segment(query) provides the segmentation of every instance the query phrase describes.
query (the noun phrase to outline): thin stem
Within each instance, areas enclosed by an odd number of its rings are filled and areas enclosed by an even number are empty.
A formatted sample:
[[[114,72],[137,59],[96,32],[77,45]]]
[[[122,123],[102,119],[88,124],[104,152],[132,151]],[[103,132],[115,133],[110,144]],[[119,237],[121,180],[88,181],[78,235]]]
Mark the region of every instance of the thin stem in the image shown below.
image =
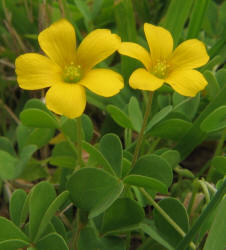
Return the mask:
[[[147,199],[160,214],[165,218],[168,222],[181,236],[185,237],[186,233],[176,224],[174,220],[171,219],[168,215],[154,200],[145,190],[146,189],[140,188],[140,190],[144,195]],[[192,242],[191,241],[190,246],[191,248],[195,250],[196,248],[195,244]]]
[[[192,210],[196,195],[198,191],[199,186],[197,184],[197,180],[195,180],[193,184],[192,196],[191,196],[188,207],[187,212],[189,216],[191,216]]]
[[[142,126],[141,130],[138,136],[136,147],[134,152],[134,156],[132,162],[131,168],[133,168],[137,160],[139,154],[143,139],[145,129],[148,119],[151,109],[152,102],[153,98],[153,92],[150,92],[150,93],[148,101],[145,112]]]
[[[219,190],[218,190],[205,209],[198,218],[195,223],[190,230],[182,240],[177,247],[176,250],[186,249],[186,247],[192,240],[208,216],[210,216],[210,215],[220,201],[224,195],[226,190],[226,179],[225,179]]]
[[[200,180],[198,181],[202,189],[205,196],[206,201],[207,205],[210,201],[210,195],[207,187],[204,181]]]
[[[20,121],[11,109],[0,99],[0,106],[1,104],[6,111],[7,111],[14,121],[18,124],[20,124]]]
[[[78,169],[84,165],[83,163],[82,156],[82,130],[81,117],[78,117],[77,120],[77,142],[78,158]]]
[[[224,147],[224,142],[226,138],[226,128],[225,128],[221,136],[221,137],[218,142],[215,152],[213,157],[220,155],[222,151],[223,145]],[[209,170],[207,176],[207,180],[211,180],[214,170],[214,166],[212,165]]]

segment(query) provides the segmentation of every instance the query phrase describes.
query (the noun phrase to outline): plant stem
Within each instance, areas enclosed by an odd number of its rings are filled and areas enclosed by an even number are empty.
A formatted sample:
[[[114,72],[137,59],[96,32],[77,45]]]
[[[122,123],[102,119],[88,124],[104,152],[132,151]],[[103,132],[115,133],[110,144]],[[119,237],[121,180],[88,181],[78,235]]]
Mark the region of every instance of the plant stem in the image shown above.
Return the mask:
[[[216,156],[220,155],[221,154],[225,139],[226,139],[226,128],[225,128],[221,136],[221,137],[218,142],[213,158]],[[214,166],[212,165],[209,170],[207,176],[207,180],[211,180],[212,176],[214,172]]]
[[[187,211],[188,215],[191,216],[192,210],[196,195],[198,191],[199,186],[198,186],[196,182],[198,181],[196,180],[194,180],[193,184],[193,188],[192,195],[190,199]]]
[[[136,147],[134,152],[134,156],[132,162],[131,169],[133,168],[137,160],[139,154],[143,139],[145,129],[148,119],[151,109],[152,102],[153,98],[153,93],[155,92],[150,92],[149,98],[148,101],[145,112],[142,126],[141,130],[138,136]]]
[[[77,169],[78,169],[83,166],[84,166],[82,158],[82,130],[81,117],[78,117],[77,120],[77,142],[78,158],[78,165],[79,165]]]
[[[213,211],[224,195],[226,190],[226,179],[225,179],[222,185],[208,204],[204,211],[201,214],[198,218],[195,223],[190,230],[182,240],[177,247],[176,250],[186,249],[187,246],[192,240],[208,216],[210,216],[211,212]]]
[[[11,109],[0,99],[0,105],[2,105],[2,106],[8,113],[14,121],[18,124],[20,124],[20,121]]]
[[[186,233],[176,224],[174,220],[171,219],[168,215],[154,200],[145,190],[144,188],[140,188],[140,190],[157,211],[164,217],[167,221],[181,236],[185,237]],[[190,246],[192,249],[196,249],[196,247],[194,243],[192,242],[191,241]]]
[[[207,205],[210,201],[210,195],[207,187],[204,181],[200,180],[198,181],[202,189],[205,196],[206,201]]]

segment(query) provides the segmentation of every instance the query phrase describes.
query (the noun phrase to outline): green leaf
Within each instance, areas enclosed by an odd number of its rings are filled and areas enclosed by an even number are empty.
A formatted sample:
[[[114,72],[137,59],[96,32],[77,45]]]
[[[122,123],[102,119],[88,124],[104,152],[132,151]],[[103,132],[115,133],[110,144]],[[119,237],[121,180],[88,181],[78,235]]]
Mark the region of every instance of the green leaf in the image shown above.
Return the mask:
[[[24,111],[26,109],[33,109],[33,108],[42,110],[46,112],[52,116],[53,118],[54,116],[51,112],[51,111],[47,109],[46,105],[39,99],[33,98],[34,99],[29,99],[26,103],[24,107]]]
[[[96,148],[87,142],[83,141],[82,144],[82,148],[90,154],[97,162],[100,166],[104,168],[104,169],[112,174],[116,174],[115,173],[113,169],[110,164],[101,152]]]
[[[128,109],[129,117],[133,125],[134,129],[138,132],[139,132],[142,126],[143,121],[143,117],[139,104],[137,100],[134,96],[132,96],[128,105]]]
[[[46,168],[43,167],[42,162],[41,162],[34,160],[30,160],[30,162],[28,162],[22,172],[19,176],[19,178],[21,178],[26,181],[30,182],[40,179],[38,180],[49,177],[49,173],[48,175]]]
[[[66,243],[63,238],[63,237],[56,233],[50,233],[38,241],[35,247],[36,250],[68,250],[67,244]]]
[[[221,156],[217,156],[212,159],[212,164],[215,168],[217,172],[221,173],[222,175],[226,175],[226,157]]]
[[[29,202],[29,235],[31,240],[34,240],[39,230],[40,224],[42,221],[42,219],[46,212],[48,208],[54,200],[56,196],[56,194],[55,190],[51,184],[47,182],[41,182],[38,184],[33,188]]]
[[[68,197],[69,193],[68,191],[64,191],[64,192],[57,196],[52,202],[49,206],[42,218],[42,219],[39,226],[38,231],[35,238],[34,242],[36,242],[40,237],[45,230],[48,224],[52,219],[55,214],[60,207],[64,204]]]
[[[23,148],[22,149],[20,153],[20,160],[17,166],[16,171],[16,176],[20,176],[20,174],[21,174],[28,163],[33,154],[37,149],[37,146],[35,145],[28,145]]]
[[[146,128],[145,132],[148,132],[157,124],[163,119],[171,112],[172,108],[172,107],[173,106],[169,105],[167,106],[162,109],[157,113],[155,114],[148,124]]]
[[[20,119],[24,125],[29,126],[27,127],[42,128],[58,128],[58,124],[56,119],[52,116],[46,112],[40,109],[32,108],[28,109],[26,109],[21,112],[20,115]]]
[[[11,142],[8,138],[0,136],[0,150],[5,151],[12,155],[12,156],[16,156],[16,154]]]
[[[40,148],[48,143],[51,138],[53,137],[55,130],[56,129],[42,128],[29,128],[25,126],[22,124],[20,124],[17,128],[16,135],[17,133],[17,139],[20,152],[24,146],[25,147],[26,145],[33,144],[37,145],[38,148]]]
[[[29,242],[29,240],[27,236],[12,222],[9,220],[3,217],[0,217],[0,242],[2,242],[8,240],[22,240],[28,242]]]
[[[78,249],[81,250],[93,250],[100,249],[101,245],[100,239],[98,238],[97,234],[91,226],[88,226],[84,228],[80,231],[80,233],[78,241]]]
[[[81,250],[126,250],[126,245],[124,240],[120,238],[114,237],[98,237],[97,233],[95,231],[91,226],[86,226],[88,227],[83,228],[80,233],[78,243],[78,249]]]
[[[135,165],[133,169],[131,170],[130,175],[139,175],[153,178],[158,180],[163,183],[168,187],[172,184],[173,175],[172,173],[172,169],[169,165],[165,159],[160,156],[152,154],[139,158]]]
[[[203,121],[200,126],[201,130],[202,130],[208,133],[214,132],[225,128],[226,126],[226,105],[219,107],[209,114]]]
[[[122,162],[122,178],[124,178],[127,174],[128,176],[128,174],[131,169],[131,161],[126,158],[123,157]]]
[[[14,179],[16,176],[16,167],[19,161],[18,159],[12,156],[12,155],[5,151],[0,150],[0,178],[4,180]]]
[[[166,120],[157,125],[150,131],[151,135],[157,136],[163,138],[171,139],[176,141],[181,139],[189,130],[192,126],[192,123],[179,119],[168,119],[170,120]]]
[[[144,213],[143,208],[139,206],[137,202],[128,198],[120,198],[113,203],[111,207],[108,208],[105,212],[103,216],[103,219],[101,231],[103,234],[110,233],[117,231],[127,231],[126,228],[137,226],[144,218]]]
[[[197,234],[202,226],[206,221],[209,216],[213,213],[216,207],[219,203],[225,194],[226,188],[226,180],[224,180],[221,184],[218,190],[207,205],[200,215],[196,220],[189,231],[185,236],[178,244],[176,248],[176,250],[186,249],[187,246],[193,239]]]
[[[85,140],[89,142],[89,140],[90,142],[93,136],[93,130],[94,130],[92,121],[89,117],[88,115],[84,114],[83,114],[81,118],[83,131],[84,131]]]
[[[87,4],[86,3],[85,1],[79,0],[74,0],[74,2],[81,13],[84,19],[84,21],[87,31],[90,31],[90,26],[92,23],[92,16]]]
[[[181,139],[175,148],[180,154],[182,160],[188,156],[196,146],[200,144],[206,137],[206,133],[202,131],[199,129],[200,125],[205,118],[214,110],[219,107],[223,105],[226,105],[226,97],[225,99],[226,93],[226,84],[225,87],[223,87],[219,93],[207,106],[201,113],[198,118],[197,118],[193,124],[193,125]]]
[[[10,203],[9,209],[10,213],[10,217],[13,222],[19,227],[20,227],[20,222],[22,210],[27,196],[25,191],[21,189],[18,189],[14,191],[11,198]]]
[[[198,109],[200,101],[200,94],[197,94],[195,97],[191,98],[185,97],[181,95],[176,92],[174,92],[173,97],[173,103],[174,105],[173,112],[177,112],[181,113],[187,118],[191,121],[194,117]]]
[[[33,191],[30,191],[27,196],[23,205],[23,207],[21,211],[20,221],[20,225],[25,223],[26,220],[28,216],[29,212],[29,205],[30,199],[32,192]]]
[[[178,151],[174,150],[168,150],[164,152],[161,154],[161,158],[162,156],[169,164],[172,168],[175,168],[178,164],[180,161],[180,155]]]
[[[119,196],[123,189],[123,184],[117,179],[101,169],[91,168],[86,167],[75,172],[70,178],[67,185],[67,189],[69,190],[71,198],[74,204],[78,207],[84,210],[89,212],[89,218],[92,218],[100,214],[106,210]]]
[[[112,118],[116,123],[122,127],[126,128],[130,128],[133,129],[133,127],[132,123],[127,115],[128,114],[125,114],[122,110],[117,107],[113,105],[108,105],[107,107],[107,111],[108,111]]]
[[[159,243],[166,248],[170,250],[174,250],[174,248],[170,245],[169,244],[159,233],[155,227],[155,226],[149,223],[150,225],[142,223],[141,222],[140,228],[153,239],[157,242]]]
[[[56,216],[53,216],[52,220],[51,221],[51,222],[55,229],[57,233],[61,235],[66,241],[67,237],[67,234],[64,224],[60,218]]]
[[[62,131],[64,135],[68,136],[73,142],[76,142],[77,140],[77,124],[75,119],[70,119],[66,117],[62,117],[61,120],[61,131]]]
[[[171,1],[169,6],[165,17],[163,20],[163,26],[171,32],[173,36],[174,40],[174,46],[176,46],[179,40],[184,28],[184,26],[189,16],[190,12],[193,2],[192,0],[183,0],[185,1],[177,0],[173,0],[175,1]]]
[[[167,186],[162,182],[154,178],[145,176],[137,175],[129,175],[124,178],[124,183],[140,187],[149,188],[152,190],[165,194],[169,193],[168,192]]]
[[[17,250],[23,248],[23,250],[26,246],[30,245],[30,243],[22,240],[16,239],[12,239],[8,240],[2,241],[0,243],[0,250]]]
[[[52,150],[52,154],[50,159],[50,163],[55,166],[71,168],[74,168],[76,164],[77,159],[77,155],[68,142],[64,141],[55,145],[54,149]]]
[[[209,5],[210,0],[198,0],[200,1],[195,1],[194,8],[193,6],[192,14],[190,19],[188,28],[187,39],[189,39],[198,37],[198,35],[202,26],[206,11],[207,11],[208,3]]]
[[[216,215],[214,219],[213,223],[210,230],[208,234],[208,237],[205,244],[204,249],[205,250],[211,250],[215,249],[220,250],[224,250],[226,245],[226,236],[225,238],[226,232],[225,222],[226,220],[226,198],[224,198],[219,205],[217,209]]]
[[[217,95],[220,90],[220,87],[218,82],[212,71],[208,70],[207,69],[204,73],[204,75],[207,81],[208,81],[208,85],[206,86],[206,90],[211,100]]]
[[[168,215],[185,233],[188,231],[189,227],[188,216],[186,210],[182,204],[182,203],[177,200],[174,198],[166,198],[157,203]],[[155,224],[158,230],[161,234],[164,239],[171,245],[175,248],[178,243],[183,237],[174,229],[158,211],[157,209],[154,209],[154,213],[153,213]]]
[[[121,177],[122,167],[122,156],[123,154],[122,149],[122,145],[120,139],[117,135],[113,134],[105,134],[101,139],[99,143],[99,146],[100,150],[105,158],[106,158],[111,166],[114,170],[117,175],[117,176]]]

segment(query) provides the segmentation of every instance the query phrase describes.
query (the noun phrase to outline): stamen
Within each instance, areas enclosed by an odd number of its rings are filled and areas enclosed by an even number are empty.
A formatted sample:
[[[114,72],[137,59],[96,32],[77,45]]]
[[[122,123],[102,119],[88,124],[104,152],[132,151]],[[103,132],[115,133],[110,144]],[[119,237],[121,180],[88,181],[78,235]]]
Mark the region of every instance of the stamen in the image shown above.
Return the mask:
[[[159,78],[164,78],[166,76],[169,66],[167,63],[167,61],[165,59],[161,60],[159,59],[155,62],[154,63],[151,70],[153,74]]]
[[[70,83],[74,83],[78,82],[81,78],[81,66],[79,65],[75,66],[73,62],[71,63],[69,64],[71,65],[66,66],[63,73],[63,78],[65,82]]]

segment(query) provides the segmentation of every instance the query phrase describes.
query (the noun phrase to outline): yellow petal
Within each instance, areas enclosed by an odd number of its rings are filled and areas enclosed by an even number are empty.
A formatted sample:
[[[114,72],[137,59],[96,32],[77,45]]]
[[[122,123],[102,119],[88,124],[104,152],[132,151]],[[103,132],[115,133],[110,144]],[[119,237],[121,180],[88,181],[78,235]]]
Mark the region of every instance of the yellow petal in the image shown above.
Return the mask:
[[[158,60],[165,59],[172,53],[173,47],[173,39],[169,31],[161,27],[157,26],[148,23],[144,23],[144,30],[147,41],[150,49],[151,55],[151,59],[154,63]]]
[[[130,77],[129,82],[129,84],[132,88],[137,89],[144,90],[153,91],[161,87],[164,81],[163,79],[158,78],[146,70],[142,68],[138,68],[140,69],[135,70]]]
[[[196,39],[190,39],[180,44],[174,51],[172,55],[169,60],[169,63],[172,68],[176,70],[177,68],[190,69],[196,68],[201,66],[207,63],[209,59],[205,46],[202,42]]]
[[[72,25],[67,20],[63,19],[60,20],[54,23],[49,27],[41,32],[38,37],[39,44],[42,49],[46,54],[51,59],[59,65],[64,68],[64,67],[72,62],[75,62],[76,56],[76,38],[74,29]]]
[[[79,47],[77,51],[78,64],[81,65],[81,66],[84,71],[88,71],[98,63],[100,62],[115,52],[119,47],[121,42],[120,37],[115,34],[112,34],[110,30],[104,29],[96,29],[90,33],[84,38]]]
[[[78,84],[74,84],[62,83],[64,82],[53,85],[50,89],[49,89],[46,95],[46,104],[48,108],[49,109],[54,112],[58,114],[63,115],[69,118],[73,119],[73,118],[81,116],[84,111],[86,105],[86,101],[85,88]]]
[[[121,75],[111,70],[107,69],[94,69],[90,71],[89,71],[79,83],[86,87],[93,92],[99,95],[106,97],[110,97],[117,94],[124,86],[123,79]]]
[[[176,70],[178,71],[173,71],[167,78],[165,81],[177,92],[182,95],[192,97],[196,95],[197,93],[205,88],[207,84],[207,82],[203,76],[199,71],[195,70]]]
[[[17,80],[19,84],[20,87],[24,89],[33,90],[45,88],[50,86],[61,80],[61,68],[53,62],[48,58],[44,56],[34,53],[29,53],[22,55],[17,58],[15,64],[16,68]]]
[[[146,49],[139,45],[135,43],[129,42],[123,42],[118,50],[120,54],[128,56],[136,59],[143,63],[147,70],[149,70],[151,66],[151,60],[149,52]]]

